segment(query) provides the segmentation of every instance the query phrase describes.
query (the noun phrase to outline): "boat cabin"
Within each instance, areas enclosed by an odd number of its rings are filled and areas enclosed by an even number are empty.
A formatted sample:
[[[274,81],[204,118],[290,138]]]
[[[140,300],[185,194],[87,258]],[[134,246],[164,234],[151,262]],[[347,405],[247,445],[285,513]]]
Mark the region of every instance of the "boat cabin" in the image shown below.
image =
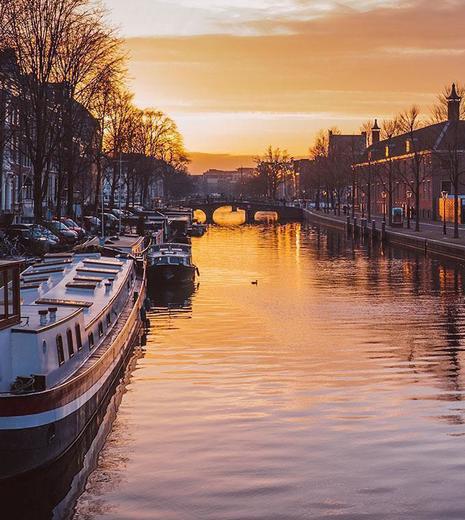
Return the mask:
[[[20,305],[20,262],[4,261],[0,261],[0,330],[4,329],[10,326],[20,323],[21,316]]]

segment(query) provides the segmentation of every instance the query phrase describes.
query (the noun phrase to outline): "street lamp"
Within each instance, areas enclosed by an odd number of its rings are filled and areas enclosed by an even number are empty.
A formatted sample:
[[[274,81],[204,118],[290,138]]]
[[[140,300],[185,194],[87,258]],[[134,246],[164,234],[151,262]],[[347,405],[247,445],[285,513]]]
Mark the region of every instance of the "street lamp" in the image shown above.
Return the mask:
[[[334,190],[333,193],[333,207],[334,215],[338,214],[337,213],[337,197],[338,193],[337,190]]]
[[[386,223],[386,202],[387,194],[384,190],[381,194],[383,201],[383,222]]]
[[[322,193],[325,200],[326,199],[324,203],[325,204],[324,211],[326,213],[328,212],[327,205],[327,191],[323,191]]]
[[[447,235],[446,218],[446,203],[449,195],[447,191],[441,191],[441,195],[443,202],[443,235],[445,236]]]
[[[361,197],[362,197],[361,202],[361,218],[364,219],[365,217],[365,192],[362,192]]]
[[[411,207],[410,202],[413,194],[411,190],[407,190],[406,194],[407,200],[407,229],[410,229],[410,209]]]

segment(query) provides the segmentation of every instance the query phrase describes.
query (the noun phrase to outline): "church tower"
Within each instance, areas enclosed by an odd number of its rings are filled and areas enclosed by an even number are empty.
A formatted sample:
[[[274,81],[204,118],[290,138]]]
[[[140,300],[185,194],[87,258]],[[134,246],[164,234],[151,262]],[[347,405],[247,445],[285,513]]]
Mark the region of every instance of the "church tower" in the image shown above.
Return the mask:
[[[452,86],[450,95],[447,97],[448,107],[448,121],[458,121],[460,118],[460,106],[462,98],[457,94],[455,82]]]

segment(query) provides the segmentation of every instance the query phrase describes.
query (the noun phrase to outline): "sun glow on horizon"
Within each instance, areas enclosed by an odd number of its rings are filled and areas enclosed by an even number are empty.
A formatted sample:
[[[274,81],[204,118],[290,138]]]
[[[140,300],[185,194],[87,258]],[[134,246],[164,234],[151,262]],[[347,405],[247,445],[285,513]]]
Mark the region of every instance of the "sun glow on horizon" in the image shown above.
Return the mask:
[[[415,102],[426,112],[439,92],[453,80],[461,80],[460,71],[465,70],[465,41],[461,21],[465,16],[465,5],[454,2],[438,4],[432,0],[182,0],[134,0],[131,9],[121,0],[107,0],[112,19],[120,26],[130,55],[129,70],[137,102],[141,107],[154,106],[166,111],[176,120],[189,150],[202,153],[260,154],[269,143],[287,149],[294,155],[306,155],[316,131],[337,125],[342,131],[355,132],[366,119],[390,117]]]

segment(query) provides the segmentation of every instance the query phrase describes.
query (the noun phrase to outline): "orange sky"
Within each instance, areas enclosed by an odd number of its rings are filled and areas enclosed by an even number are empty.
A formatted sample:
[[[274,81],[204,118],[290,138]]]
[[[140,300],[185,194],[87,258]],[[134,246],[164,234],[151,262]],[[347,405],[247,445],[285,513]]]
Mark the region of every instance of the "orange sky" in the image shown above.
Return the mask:
[[[316,130],[338,125],[344,131],[356,131],[363,120],[391,115],[413,103],[419,104],[426,112],[439,91],[454,80],[463,83],[465,79],[465,34],[463,30],[465,1],[458,0],[131,0],[106,0],[114,21],[121,27],[131,56],[130,72],[137,103],[141,106],[156,106],[168,112],[178,123],[190,152],[203,152],[200,157],[193,153],[192,171],[198,172],[207,167],[230,167],[246,165],[247,157],[211,157],[205,154],[223,154],[252,156],[261,153],[269,144],[286,148],[296,156],[305,156]]]

